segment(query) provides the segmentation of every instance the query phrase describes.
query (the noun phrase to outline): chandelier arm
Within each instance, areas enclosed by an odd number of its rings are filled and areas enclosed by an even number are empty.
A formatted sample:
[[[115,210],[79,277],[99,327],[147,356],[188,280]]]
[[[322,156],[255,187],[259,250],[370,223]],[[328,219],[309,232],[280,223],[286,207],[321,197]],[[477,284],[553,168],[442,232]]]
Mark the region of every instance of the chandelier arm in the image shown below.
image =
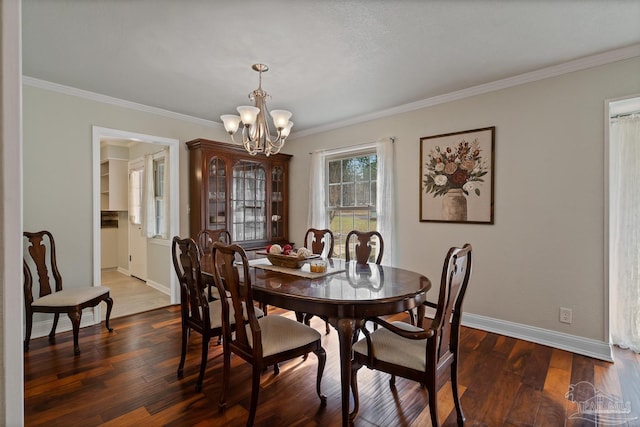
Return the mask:
[[[266,104],[266,98],[270,96],[262,87],[262,73],[270,69],[264,64],[255,64],[251,67],[259,73],[259,87],[249,94],[249,99],[253,100],[255,108],[251,107],[237,107],[241,117],[246,117],[251,124],[241,123],[242,129],[242,144],[247,152],[252,155],[259,153],[263,153],[267,156],[279,153],[284,144],[294,123],[288,120],[291,116],[290,111],[280,110],[274,110],[273,115],[275,130],[275,134],[271,134],[271,128],[269,122],[270,113]],[[236,143],[233,133],[230,133],[232,141]],[[229,120],[223,118],[226,128]],[[254,113],[257,108],[257,114]]]

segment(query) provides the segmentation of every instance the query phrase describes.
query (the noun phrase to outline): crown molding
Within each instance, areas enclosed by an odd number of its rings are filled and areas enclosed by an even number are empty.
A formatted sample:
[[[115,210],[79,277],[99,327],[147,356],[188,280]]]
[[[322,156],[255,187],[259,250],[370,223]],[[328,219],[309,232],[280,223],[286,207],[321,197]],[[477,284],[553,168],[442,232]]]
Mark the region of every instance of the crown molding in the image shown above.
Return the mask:
[[[479,85],[437,96],[340,121],[326,125],[292,133],[288,139],[292,140],[349,126],[413,111],[470,97],[578,71],[640,56],[640,44],[635,44],[630,46],[593,55],[488,83]],[[159,115],[218,129],[224,129],[224,126],[220,123],[112,97],[88,91],[46,81],[23,75],[23,84],[117,106]]]
[[[322,126],[293,133],[289,139],[294,139],[341,128],[369,121],[388,117],[429,107],[499,90],[537,81],[607,64],[640,56],[640,44],[635,44],[627,47],[609,51],[529,72],[515,76],[480,85],[406,104]]]
[[[29,86],[49,90],[60,93],[94,101],[153,114],[159,115],[165,117],[190,122],[209,127],[220,129],[224,129],[223,124],[213,121],[199,118],[158,108],[96,93],[63,85],[42,80],[27,76],[23,76],[23,83]]]

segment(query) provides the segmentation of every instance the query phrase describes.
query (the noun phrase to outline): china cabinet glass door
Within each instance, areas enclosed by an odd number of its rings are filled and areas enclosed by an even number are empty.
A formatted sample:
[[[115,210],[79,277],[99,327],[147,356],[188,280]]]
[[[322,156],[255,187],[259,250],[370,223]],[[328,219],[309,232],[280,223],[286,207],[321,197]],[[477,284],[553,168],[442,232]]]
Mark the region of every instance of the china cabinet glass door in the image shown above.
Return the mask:
[[[212,230],[223,229],[227,229],[226,220],[227,214],[226,191],[226,178],[225,161],[214,156],[209,163],[208,188],[208,223],[207,228]]]
[[[234,242],[261,240],[266,240],[266,174],[264,166],[257,162],[241,160],[234,165],[233,170],[231,209],[233,213],[232,232],[232,238]]]

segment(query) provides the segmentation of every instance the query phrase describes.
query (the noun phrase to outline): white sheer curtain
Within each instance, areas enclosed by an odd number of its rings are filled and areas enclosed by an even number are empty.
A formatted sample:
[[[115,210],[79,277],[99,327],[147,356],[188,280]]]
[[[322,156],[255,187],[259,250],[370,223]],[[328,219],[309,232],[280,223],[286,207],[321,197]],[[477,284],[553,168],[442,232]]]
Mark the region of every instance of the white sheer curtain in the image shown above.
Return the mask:
[[[376,144],[377,160],[377,224],[378,230],[383,237],[384,245],[383,264],[391,265],[395,265],[395,252],[394,248],[395,228],[395,208],[396,204],[395,195],[395,158],[394,141],[390,138],[379,140]]]
[[[640,179],[640,116],[635,116],[613,119],[610,128],[610,296],[610,332],[612,343],[624,348],[629,348],[636,352],[640,352]]]
[[[144,156],[144,173],[145,179],[143,190],[143,227],[145,236],[152,239],[156,234],[156,223],[155,200],[154,160],[152,154],[148,154]]]
[[[321,229],[328,228],[325,198],[325,156],[324,152],[315,152],[311,154],[311,162],[309,178],[309,193],[308,228],[314,228]]]

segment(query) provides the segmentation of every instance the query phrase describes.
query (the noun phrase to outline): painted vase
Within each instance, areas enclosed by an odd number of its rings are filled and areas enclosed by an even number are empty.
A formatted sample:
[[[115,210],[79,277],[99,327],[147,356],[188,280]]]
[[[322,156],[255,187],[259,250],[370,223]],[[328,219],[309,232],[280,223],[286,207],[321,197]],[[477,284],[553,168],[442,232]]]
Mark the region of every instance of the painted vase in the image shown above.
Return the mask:
[[[450,189],[443,197],[441,215],[443,220],[450,221],[467,221],[467,201],[462,189]]]

